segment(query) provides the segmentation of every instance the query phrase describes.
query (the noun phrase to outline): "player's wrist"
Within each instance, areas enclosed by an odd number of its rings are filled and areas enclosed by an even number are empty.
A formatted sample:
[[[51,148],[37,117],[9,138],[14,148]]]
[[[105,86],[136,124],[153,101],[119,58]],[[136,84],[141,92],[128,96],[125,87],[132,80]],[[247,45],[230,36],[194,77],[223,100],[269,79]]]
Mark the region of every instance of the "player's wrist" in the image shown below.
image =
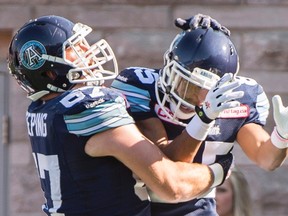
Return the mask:
[[[199,117],[203,122],[207,124],[211,123],[214,119],[209,118],[203,109],[203,107],[196,106],[195,109],[195,111]]]
[[[218,186],[223,183],[224,179],[224,171],[222,167],[219,163],[215,163],[211,165],[209,165],[209,167],[210,169],[213,174],[214,178],[212,185],[211,184],[210,188],[214,188],[214,187]]]
[[[281,136],[277,130],[277,127],[274,127],[274,129],[272,133],[271,134],[271,141],[274,146],[280,149],[283,149],[288,147],[288,139]]]
[[[201,140],[202,142],[206,138],[211,127],[213,126],[214,122],[214,121],[209,122],[211,123],[207,123],[203,122],[201,118],[197,115],[196,114],[188,124],[186,127],[186,130],[189,135],[193,138],[197,140]]]

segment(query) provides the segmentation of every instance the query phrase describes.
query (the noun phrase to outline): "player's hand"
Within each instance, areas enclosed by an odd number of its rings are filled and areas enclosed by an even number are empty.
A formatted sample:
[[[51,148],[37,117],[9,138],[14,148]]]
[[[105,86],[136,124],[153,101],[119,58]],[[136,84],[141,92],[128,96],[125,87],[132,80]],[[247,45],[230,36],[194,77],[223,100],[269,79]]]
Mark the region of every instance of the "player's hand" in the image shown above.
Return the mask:
[[[230,32],[229,29],[224,26],[223,26],[216,20],[207,15],[202,14],[198,14],[196,15],[186,19],[179,18],[175,19],[175,26],[185,31],[190,29],[193,30],[199,27],[204,28],[208,28],[210,27],[215,30],[221,31],[228,36],[230,36]]]
[[[201,108],[197,106],[196,105],[195,110],[196,112],[203,122],[207,123],[211,122],[216,119],[223,110],[230,108],[234,108],[240,106],[240,102],[236,100],[242,97],[243,97],[244,93],[243,91],[232,91],[241,85],[240,81],[235,79],[233,79],[233,74],[231,73],[226,73],[215,85],[215,86],[210,89]]]
[[[195,139],[200,140],[204,140],[206,137],[210,129],[213,125],[213,122],[219,115],[223,110],[240,106],[240,102],[235,100],[244,96],[244,91],[232,91],[241,85],[240,81],[233,79],[233,73],[227,73],[209,90],[204,101],[203,106],[199,107],[200,106],[195,106],[195,111],[197,115],[193,117],[186,127],[186,130],[189,135]]]
[[[276,126],[277,131],[282,138],[287,139],[288,139],[288,107],[284,107],[282,101],[281,97],[279,95],[275,95],[272,99],[273,107],[273,115]]]
[[[211,187],[212,188],[220,185],[227,179],[230,169],[231,166],[233,162],[234,158],[233,154],[229,152],[228,154],[222,156],[213,164],[209,165],[209,166],[212,171],[214,175],[214,181]]]

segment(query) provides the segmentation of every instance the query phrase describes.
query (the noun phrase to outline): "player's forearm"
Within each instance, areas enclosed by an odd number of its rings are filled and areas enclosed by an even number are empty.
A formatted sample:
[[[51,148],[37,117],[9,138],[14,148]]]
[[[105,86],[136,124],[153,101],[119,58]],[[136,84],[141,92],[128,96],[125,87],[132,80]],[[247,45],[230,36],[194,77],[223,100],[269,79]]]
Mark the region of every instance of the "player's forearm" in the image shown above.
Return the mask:
[[[181,134],[174,139],[169,145],[162,146],[161,149],[164,153],[166,155],[172,160],[175,161],[192,162],[196,154],[200,147],[202,142],[198,140],[195,139],[188,134],[186,130],[184,130]]]
[[[176,202],[189,200],[194,198],[201,193],[205,191],[212,185],[214,176],[209,167],[205,165],[180,162],[173,162],[166,157],[157,146],[147,140],[143,136],[134,125],[128,125],[109,130],[95,135],[89,139],[85,147],[85,150],[87,154],[93,157],[98,156],[113,156],[125,165],[134,173],[150,188],[160,197],[165,200]],[[129,136],[123,136],[123,134],[129,134]],[[108,144],[107,140],[109,140],[109,146]]]
[[[165,129],[161,121],[157,118],[149,118],[141,121],[137,121],[137,126],[141,132],[143,134],[150,140],[160,148],[167,157],[174,161],[180,161],[189,162],[193,161],[194,157],[200,146],[201,141],[195,139],[188,134],[185,129],[179,136],[169,143]]]
[[[153,192],[153,197],[158,202],[182,202],[187,201],[193,199],[209,190],[210,186],[213,184],[214,176],[211,170],[208,166],[199,164],[192,164],[177,162],[175,166],[170,164],[170,169],[168,173],[169,176],[166,181],[163,181],[163,184],[159,187],[158,183],[148,186]]]
[[[287,148],[283,149],[280,149],[274,146],[270,138],[265,144],[261,145],[261,149],[259,151],[258,163],[260,167],[268,171],[272,171],[276,169],[282,165],[284,161],[287,156],[288,150],[287,152]]]

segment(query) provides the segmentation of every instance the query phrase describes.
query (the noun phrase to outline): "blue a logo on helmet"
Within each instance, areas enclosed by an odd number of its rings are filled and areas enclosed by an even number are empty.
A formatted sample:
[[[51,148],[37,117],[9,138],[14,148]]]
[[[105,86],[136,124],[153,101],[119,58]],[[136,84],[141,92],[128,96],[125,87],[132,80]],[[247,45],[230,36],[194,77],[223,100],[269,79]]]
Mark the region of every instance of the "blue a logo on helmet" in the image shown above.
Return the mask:
[[[30,70],[34,70],[38,69],[45,63],[45,59],[42,58],[42,54],[47,54],[46,50],[43,44],[38,41],[32,40],[34,41],[29,41],[25,43],[22,47],[20,51],[20,57],[22,65],[26,68]]]

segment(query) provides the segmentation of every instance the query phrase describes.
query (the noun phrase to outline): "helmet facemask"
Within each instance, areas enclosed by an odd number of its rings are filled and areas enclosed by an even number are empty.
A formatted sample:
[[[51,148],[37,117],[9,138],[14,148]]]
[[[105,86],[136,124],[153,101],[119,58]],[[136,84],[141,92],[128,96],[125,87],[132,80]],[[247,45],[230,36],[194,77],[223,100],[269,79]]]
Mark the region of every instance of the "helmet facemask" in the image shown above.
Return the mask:
[[[191,96],[199,94],[201,89],[205,89],[209,90],[220,78],[219,76],[207,70],[195,67],[192,72],[182,66],[175,60],[168,61],[169,57],[165,56],[166,64],[163,68],[160,75],[158,82],[158,87],[156,91],[157,100],[160,106],[164,111],[167,116],[174,122],[181,125],[185,126],[186,124],[180,121],[183,120],[190,119],[194,114],[195,104],[191,100]],[[171,112],[165,111],[164,107],[167,102],[169,103]],[[158,91],[160,90],[163,92],[164,96],[163,99],[160,99]],[[165,55],[169,55],[168,51]]]
[[[102,85],[106,79],[107,80],[114,79],[118,73],[118,68],[117,61],[112,49],[108,43],[103,39],[102,39],[91,45],[88,42],[85,37],[92,31],[92,28],[86,25],[80,23],[76,23],[73,29],[74,34],[64,42],[62,47],[63,53],[63,59],[65,63],[70,65],[73,67],[68,71],[67,76],[69,82],[75,84],[80,83],[84,83],[87,85]],[[67,57],[67,51],[68,49],[72,50],[77,58],[71,62]],[[88,49],[84,51],[78,47],[80,43],[84,45]],[[44,56],[46,59],[51,61],[51,58]],[[54,61],[58,61],[55,58]],[[105,69],[103,66],[105,63]]]

